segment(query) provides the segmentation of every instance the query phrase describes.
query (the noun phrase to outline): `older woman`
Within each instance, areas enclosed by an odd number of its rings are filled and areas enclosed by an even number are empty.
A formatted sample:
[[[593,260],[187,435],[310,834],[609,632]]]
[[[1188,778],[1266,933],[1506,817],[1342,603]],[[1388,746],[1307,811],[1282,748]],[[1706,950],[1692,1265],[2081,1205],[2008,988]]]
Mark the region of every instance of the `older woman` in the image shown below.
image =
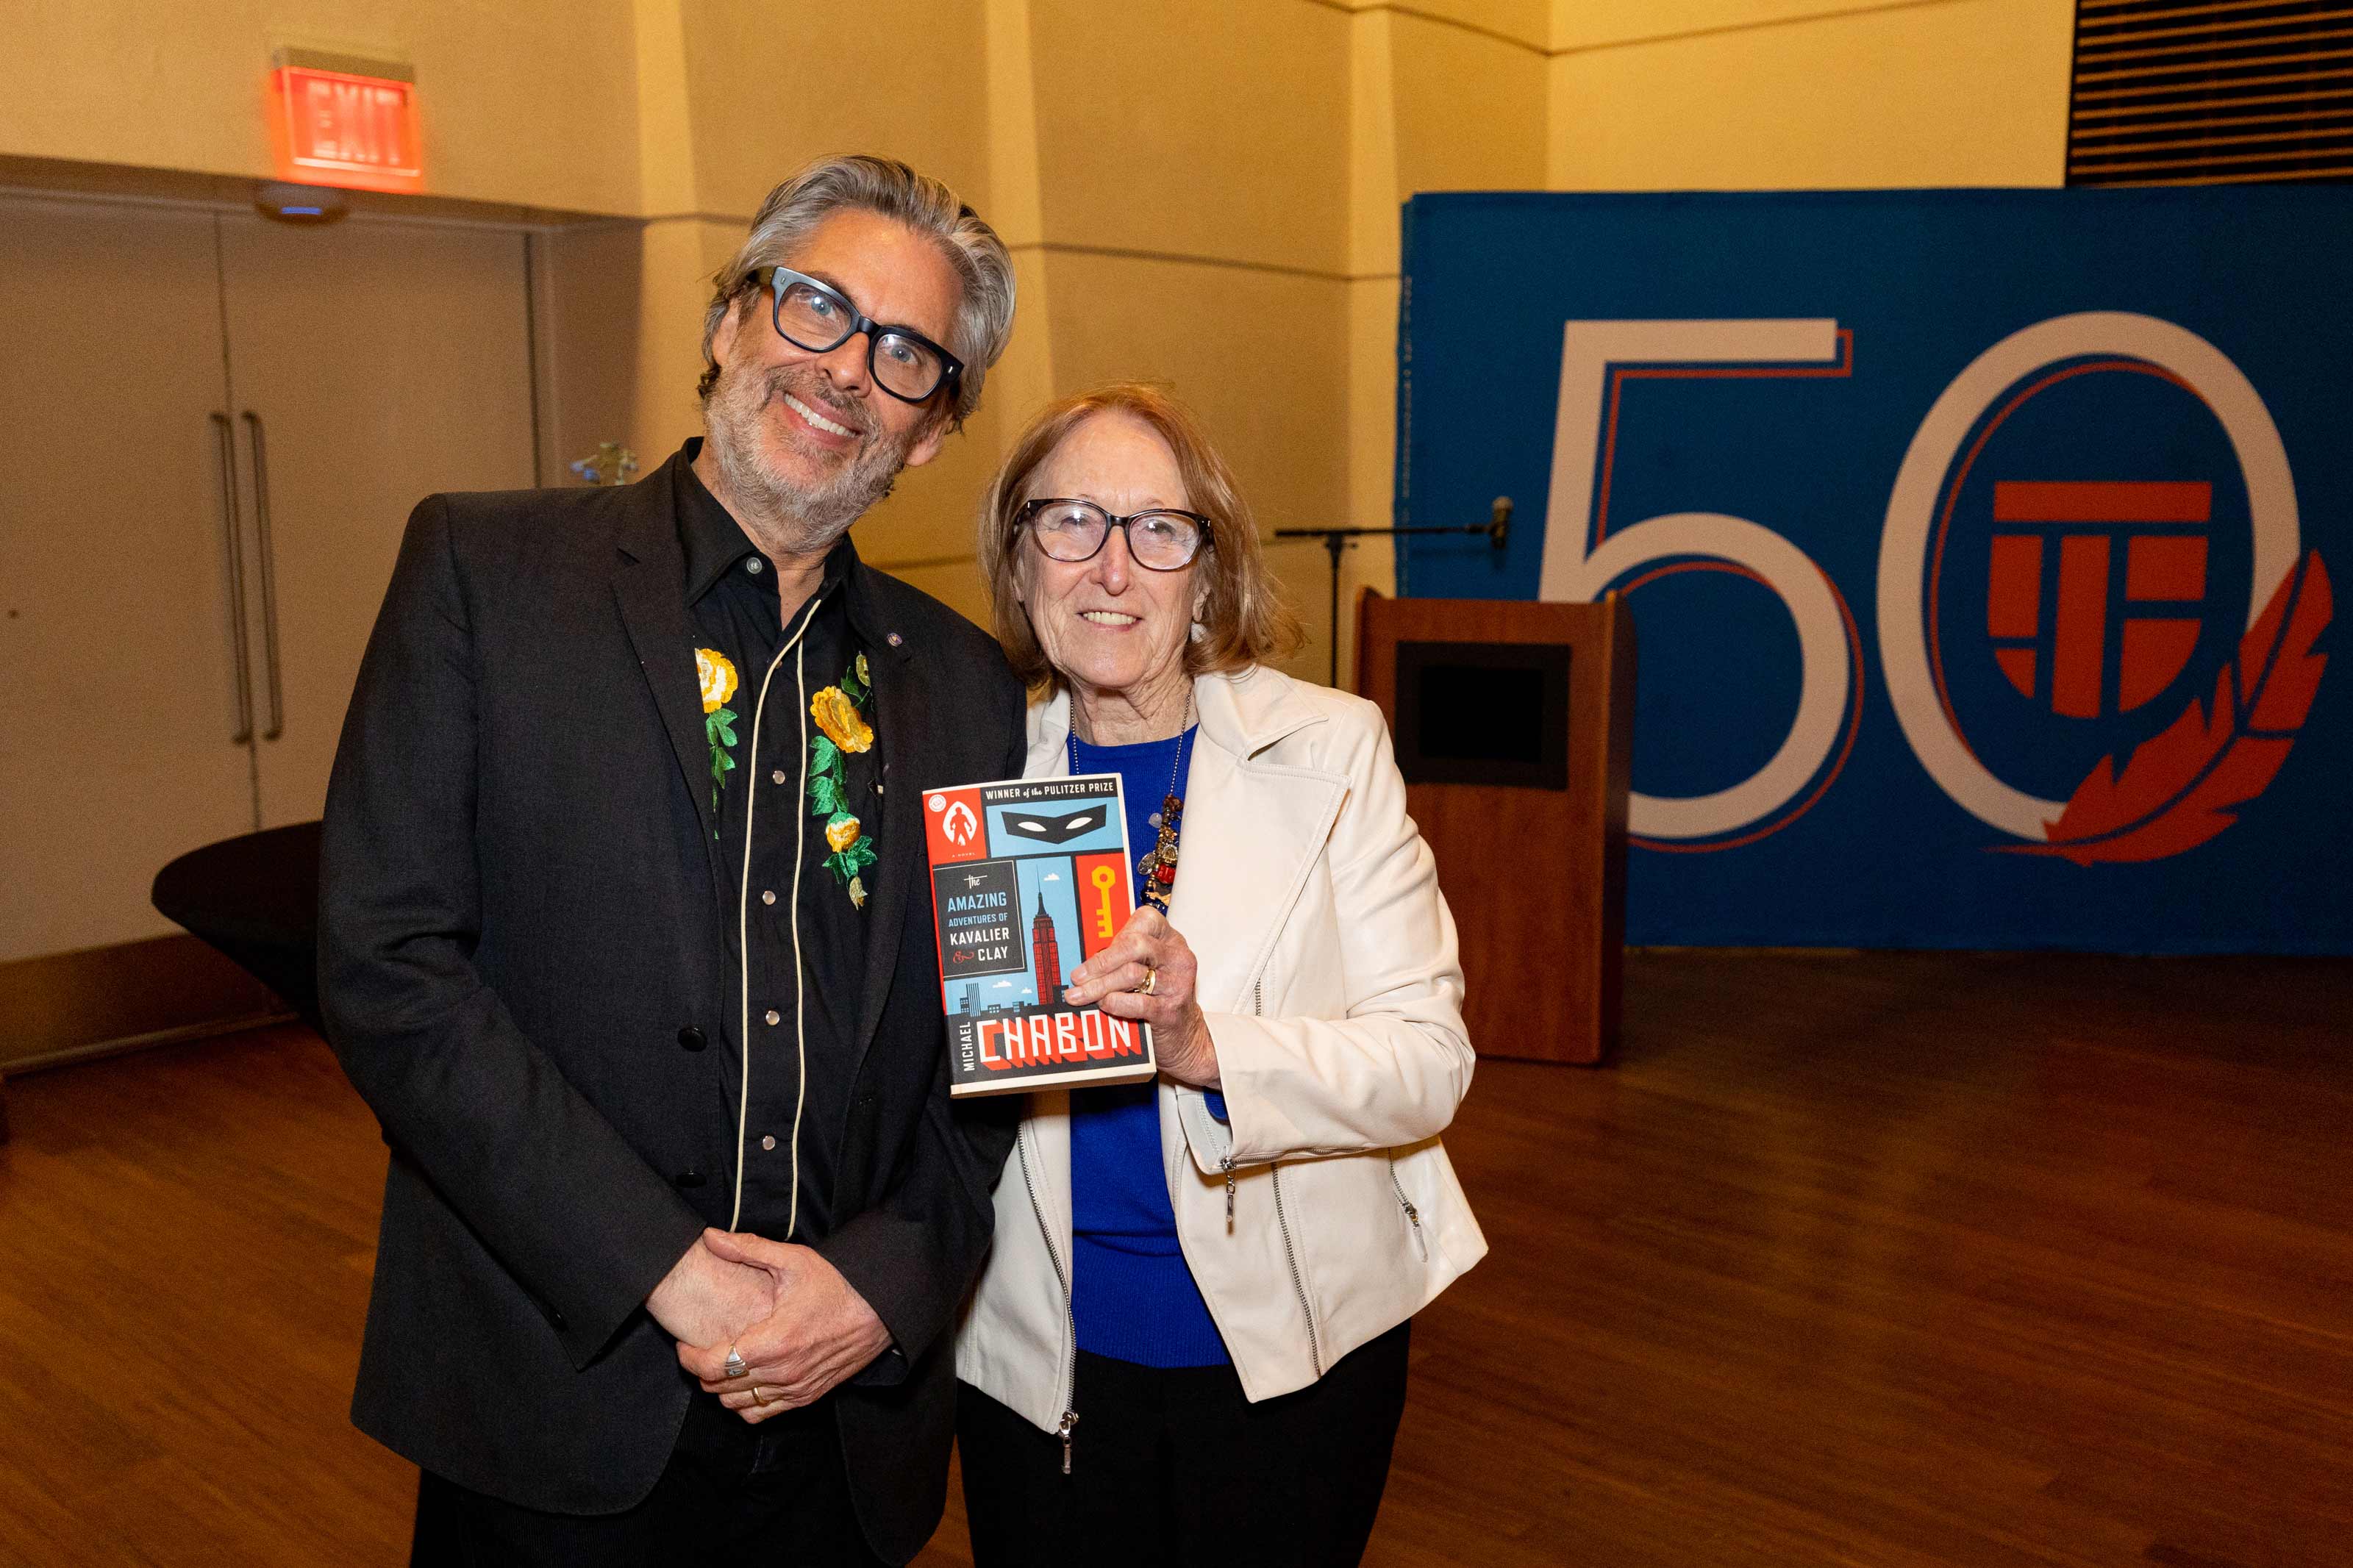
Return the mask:
[[[1259,661],[1297,641],[1232,479],[1191,414],[1150,386],[1115,384],[1048,407],[1021,437],[990,489],[978,544],[1001,642],[1031,687],[1027,774],[1119,772],[1147,906],[1069,977],[1068,998],[1151,1025],[1162,1073],[1156,1083],[1032,1096],[997,1194],[996,1244],[958,1337],[959,1432],[968,1517],[978,1563],[1145,1562],[1356,1563],[1373,1525],[1405,1396],[1408,1319],[1482,1255],[1485,1247],[1439,1142],[1472,1078],[1454,929],[1376,709],[1357,698],[1294,681]]]

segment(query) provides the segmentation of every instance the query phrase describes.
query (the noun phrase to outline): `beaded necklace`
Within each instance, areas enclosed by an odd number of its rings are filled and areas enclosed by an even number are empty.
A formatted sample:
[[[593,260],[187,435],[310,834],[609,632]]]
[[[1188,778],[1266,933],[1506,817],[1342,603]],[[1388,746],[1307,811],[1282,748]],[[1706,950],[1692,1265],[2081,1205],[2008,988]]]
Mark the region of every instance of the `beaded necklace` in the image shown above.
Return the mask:
[[[1192,698],[1188,691],[1185,720],[1179,729],[1169,785],[1159,810],[1152,814],[1147,821],[1158,831],[1154,846],[1137,859],[1135,869],[1139,900],[1166,915],[1176,870],[1184,801],[1179,790],[1190,752],[1189,735],[1194,724]],[[1071,773],[1078,772],[1075,710],[1072,727],[1065,741]]]

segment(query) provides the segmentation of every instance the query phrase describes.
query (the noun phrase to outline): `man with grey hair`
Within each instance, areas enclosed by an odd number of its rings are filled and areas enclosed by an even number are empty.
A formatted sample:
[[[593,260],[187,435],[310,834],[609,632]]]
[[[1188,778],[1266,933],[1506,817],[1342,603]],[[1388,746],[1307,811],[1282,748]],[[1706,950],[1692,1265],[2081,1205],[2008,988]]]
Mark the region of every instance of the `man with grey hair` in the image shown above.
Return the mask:
[[[359,678],[331,785],[322,847],[321,980],[331,1041],[392,1149],[354,1422],[423,1468],[413,1561],[589,1564],[717,1560],[723,1552],[794,1563],[904,1563],[940,1519],[953,1411],[952,1321],[989,1240],[990,1190],[1012,1138],[1008,1121],[949,1100],[921,802],[924,786],[1019,773],[1024,696],[993,641],[949,609],[860,562],[847,531],[905,467],[929,461],[974,408],[1012,326],[1013,272],[997,237],[941,184],[884,159],[825,159],[776,187],[717,282],[703,336],[705,436],[629,488],[433,496],[417,507]]]

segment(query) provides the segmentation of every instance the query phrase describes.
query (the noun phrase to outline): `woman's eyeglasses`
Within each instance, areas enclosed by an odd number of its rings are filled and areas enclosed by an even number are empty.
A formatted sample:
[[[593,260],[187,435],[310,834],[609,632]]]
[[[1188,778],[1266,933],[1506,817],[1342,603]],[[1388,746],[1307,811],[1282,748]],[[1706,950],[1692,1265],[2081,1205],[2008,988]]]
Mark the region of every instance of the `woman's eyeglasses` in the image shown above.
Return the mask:
[[[1137,564],[1156,571],[1175,571],[1188,565],[1209,538],[1210,521],[1195,513],[1173,509],[1151,510],[1116,517],[1094,503],[1077,499],[1040,498],[1024,502],[1015,516],[1016,526],[1028,525],[1041,552],[1053,560],[1072,563],[1086,562],[1100,552],[1113,528],[1123,531],[1129,553]]]

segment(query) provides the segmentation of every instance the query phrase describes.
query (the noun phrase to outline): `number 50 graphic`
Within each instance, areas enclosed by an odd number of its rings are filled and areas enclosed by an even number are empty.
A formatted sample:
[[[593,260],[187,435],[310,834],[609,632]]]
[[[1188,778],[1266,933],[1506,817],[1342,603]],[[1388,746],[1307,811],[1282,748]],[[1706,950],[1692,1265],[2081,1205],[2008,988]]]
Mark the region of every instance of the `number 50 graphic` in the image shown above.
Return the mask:
[[[1607,481],[1604,402],[1614,438],[1616,380],[1627,365],[1719,367],[1666,374],[1836,374],[1844,345],[1834,320],[1571,321],[1566,325],[1539,599],[1590,603],[1643,565],[1715,562],[1757,579],[1777,595],[1795,623],[1801,658],[1800,692],[1787,737],[1761,770],[1727,789],[1690,798],[1631,795],[1630,831],[1662,842],[1712,839],[1753,826],[1785,807],[1820,771],[1852,719],[1859,692],[1846,609],[1828,574],[1789,540],[1753,521],[1709,511],[1656,515],[1605,535],[1594,501]],[[2094,311],[2052,318],[2002,338],[1963,370],[1931,405],[1895,476],[1882,536],[1877,578],[1877,628],[1884,680],[1904,736],[1925,770],[1956,803],[1991,826],[2038,843],[2065,803],[2039,798],[1998,780],[1977,758],[1939,702],[1931,669],[1923,580],[1937,504],[1961,445],[2004,391],[2047,364],[2094,355],[2131,357],[2168,373],[2207,404],[2229,438],[2246,483],[2253,531],[2250,627],[2297,563],[2301,534],[2292,478],[2278,431],[2253,385],[2226,355],[2185,328],[2144,315]]]

